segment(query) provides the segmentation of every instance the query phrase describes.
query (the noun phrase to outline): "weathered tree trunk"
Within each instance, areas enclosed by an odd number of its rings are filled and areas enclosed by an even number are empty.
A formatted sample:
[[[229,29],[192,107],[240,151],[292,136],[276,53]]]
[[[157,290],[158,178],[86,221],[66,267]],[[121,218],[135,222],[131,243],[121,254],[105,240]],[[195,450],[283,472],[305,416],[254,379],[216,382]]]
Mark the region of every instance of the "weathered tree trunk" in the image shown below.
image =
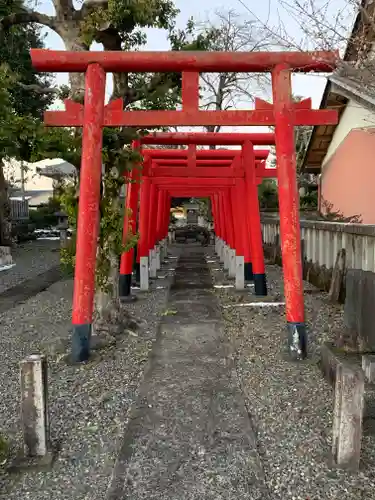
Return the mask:
[[[70,21],[68,25],[63,24],[59,24],[56,30],[62,38],[67,51],[84,51],[89,50],[89,46],[81,40],[80,28],[78,23],[75,25]],[[83,103],[85,90],[85,77],[84,73],[73,73],[69,73],[69,80],[71,88],[71,97],[75,100]]]

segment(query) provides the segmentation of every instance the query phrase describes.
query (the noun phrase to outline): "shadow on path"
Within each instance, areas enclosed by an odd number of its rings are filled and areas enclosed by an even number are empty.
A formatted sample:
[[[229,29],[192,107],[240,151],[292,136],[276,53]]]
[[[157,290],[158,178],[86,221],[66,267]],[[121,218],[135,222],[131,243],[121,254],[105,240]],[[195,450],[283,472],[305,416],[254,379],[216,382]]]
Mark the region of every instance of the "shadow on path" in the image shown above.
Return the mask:
[[[5,312],[28,300],[31,297],[49,288],[50,286],[64,277],[59,264],[43,273],[42,273],[0,293],[0,314]]]

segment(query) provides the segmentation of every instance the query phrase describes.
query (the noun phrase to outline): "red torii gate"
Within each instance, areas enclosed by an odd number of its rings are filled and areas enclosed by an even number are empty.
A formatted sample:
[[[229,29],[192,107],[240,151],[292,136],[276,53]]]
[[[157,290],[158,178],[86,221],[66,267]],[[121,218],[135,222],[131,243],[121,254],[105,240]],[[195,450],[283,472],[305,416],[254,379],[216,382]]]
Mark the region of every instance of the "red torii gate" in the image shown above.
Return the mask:
[[[306,357],[306,332],[304,314],[296,168],[294,140],[294,125],[336,124],[338,116],[335,110],[312,110],[310,99],[297,104],[293,103],[291,89],[291,71],[314,72],[331,72],[336,66],[339,57],[338,52],[252,52],[134,52],[109,51],[101,52],[71,52],[34,49],[31,53],[32,62],[36,70],[50,72],[86,72],[85,106],[66,101],[66,111],[50,111],[45,114],[46,124],[53,126],[84,126],[83,138],[79,210],[73,306],[73,327],[72,354],[73,360],[82,361],[88,359],[93,309],[96,249],[99,226],[99,206],[101,166],[102,126],[122,126],[146,128],[176,126],[195,126],[220,125],[224,126],[275,125],[276,147],[278,171],[280,223],[289,353],[297,359]],[[124,111],[121,98],[104,106],[106,72],[161,72],[182,72],[182,90],[183,110],[173,111]],[[199,72],[272,72],[273,105],[257,99],[255,110],[199,111]]]
[[[194,146],[176,153],[178,158],[184,157],[181,163],[185,168],[174,168],[172,173],[176,176],[196,176],[217,177],[218,173],[216,167],[208,167],[190,170],[187,166],[187,159],[194,160],[196,165],[201,165],[204,161],[197,158],[195,152],[196,145],[240,145],[249,140],[256,146],[263,145],[272,145],[275,141],[274,133],[233,133],[229,134],[223,133],[161,133],[155,132],[133,142],[133,148],[141,151],[141,144],[167,144],[171,143],[184,145],[185,143]],[[129,214],[137,214],[139,184],[134,182],[127,185],[126,209],[124,223],[124,243],[126,243],[127,235],[135,233],[136,216],[129,219]],[[121,258],[119,295],[122,299],[131,300],[131,285],[134,256],[134,249],[123,254]],[[165,150],[143,150],[145,168],[151,168],[154,176],[168,176],[171,168],[164,165],[158,168],[153,167],[153,156],[159,158],[165,156]],[[259,160],[262,158],[266,159],[270,150],[261,150],[255,149],[258,184],[263,178],[275,177],[274,169],[265,169],[265,162]],[[229,157],[229,162],[233,156],[232,168],[220,168],[220,176],[233,177],[236,173],[234,163],[238,167],[241,151],[237,149],[229,152],[220,150],[221,157]],[[245,255],[245,280],[252,280],[253,276],[249,245],[247,245]],[[212,156],[217,158],[218,151],[205,151],[199,151],[199,157],[207,158]],[[138,244],[136,271],[138,278],[140,278],[140,244]],[[134,169],[131,177],[133,182],[140,172]],[[175,156],[176,150],[168,151],[168,157]],[[265,289],[257,289],[258,293],[264,293]],[[158,197],[158,203],[164,203]]]
[[[246,150],[245,144],[241,150],[216,150],[196,151],[189,147],[189,152],[177,151],[177,157],[185,156],[187,158],[181,164],[190,166],[182,168],[174,167],[174,160],[170,160],[170,167],[153,168],[152,163],[154,156],[158,158],[176,156],[176,150],[147,150],[143,152],[145,160],[144,176],[169,176],[162,180],[166,183],[175,184],[174,177],[191,177],[183,182],[190,185],[197,184],[194,178],[200,179],[200,183],[206,185],[212,185],[212,181],[209,177],[243,178],[245,185],[238,180],[238,199],[247,200],[249,207],[242,214],[245,220],[246,234],[249,229],[250,239],[245,246],[245,262],[244,266],[247,280],[254,279],[255,295],[267,295],[267,291],[258,200],[257,181],[253,171],[256,157],[267,158],[270,150],[253,150],[251,143]],[[221,166],[220,160],[207,160],[209,165],[220,164],[219,168],[211,167],[198,167],[198,153],[203,153],[204,157],[220,158],[225,156],[232,160],[232,167],[228,168]],[[142,246],[142,238],[147,238],[143,232],[137,256],[137,261],[140,266],[143,258],[143,276],[146,275],[148,252],[144,243]],[[234,247],[228,244],[231,256],[230,274],[233,278],[235,272],[235,254]],[[261,177],[275,177],[275,169],[265,169],[263,164],[262,172],[256,173]],[[144,198],[146,204],[150,199],[152,206],[154,194],[150,191]],[[155,261],[156,246],[149,249],[152,262]],[[154,264],[151,268],[151,276],[156,277],[156,269]],[[146,184],[142,187],[146,193],[153,187]],[[126,280],[129,295],[131,275]],[[148,289],[148,279],[144,278],[147,285],[141,289]],[[251,265],[251,253],[253,257],[253,265]],[[250,221],[247,217],[246,213],[249,213]],[[165,159],[159,161],[166,163]],[[238,168],[233,168],[235,163]],[[130,272],[130,264],[127,271]]]

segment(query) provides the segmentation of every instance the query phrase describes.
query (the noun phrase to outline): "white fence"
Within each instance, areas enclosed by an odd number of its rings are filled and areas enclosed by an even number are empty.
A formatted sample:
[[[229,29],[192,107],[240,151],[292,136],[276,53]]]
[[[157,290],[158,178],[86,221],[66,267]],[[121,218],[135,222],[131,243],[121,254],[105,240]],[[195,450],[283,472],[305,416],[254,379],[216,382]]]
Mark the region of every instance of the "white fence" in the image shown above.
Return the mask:
[[[346,253],[346,268],[375,272],[375,226],[369,225],[320,221],[301,220],[301,239],[304,240],[304,256],[306,260],[320,267],[324,266],[328,269],[332,269],[335,264],[337,254],[341,249],[345,249]],[[263,217],[262,222],[263,241],[267,245],[274,245],[277,239],[277,234],[281,238],[279,223],[278,219]]]

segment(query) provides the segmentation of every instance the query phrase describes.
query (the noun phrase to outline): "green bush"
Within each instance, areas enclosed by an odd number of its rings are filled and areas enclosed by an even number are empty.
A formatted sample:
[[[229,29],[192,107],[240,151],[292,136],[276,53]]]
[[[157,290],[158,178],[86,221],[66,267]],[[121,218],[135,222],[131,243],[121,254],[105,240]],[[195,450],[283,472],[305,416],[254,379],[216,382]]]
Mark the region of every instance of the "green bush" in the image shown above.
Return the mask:
[[[46,204],[42,204],[35,210],[30,210],[29,218],[31,223],[35,225],[36,229],[42,229],[51,226],[56,226],[58,223],[58,217],[54,214],[60,210],[60,202],[55,198],[50,198]]]

